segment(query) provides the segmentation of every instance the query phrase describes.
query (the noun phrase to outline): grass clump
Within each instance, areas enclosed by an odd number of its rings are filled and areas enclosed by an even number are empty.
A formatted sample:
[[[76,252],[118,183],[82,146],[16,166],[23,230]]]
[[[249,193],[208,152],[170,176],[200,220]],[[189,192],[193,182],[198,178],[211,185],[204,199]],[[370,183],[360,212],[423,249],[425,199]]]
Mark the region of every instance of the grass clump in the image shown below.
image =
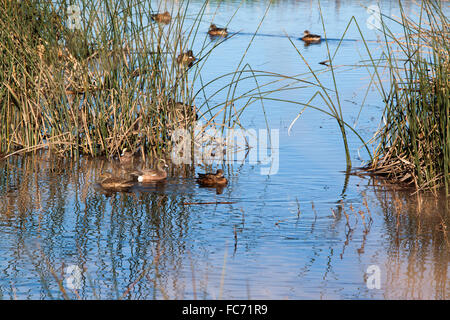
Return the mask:
[[[390,76],[390,91],[385,98],[384,125],[376,134],[379,144],[375,151],[373,159],[366,169],[373,173],[383,175],[397,182],[412,184],[418,189],[437,190],[444,186],[446,194],[450,196],[450,95],[449,90],[450,84],[449,39],[450,35],[449,22],[439,2],[430,0],[421,2],[419,17],[410,18],[401,10],[401,18],[397,21],[403,27],[403,34],[397,36],[391,32],[384,20],[382,26],[385,37],[385,55]],[[399,1],[400,9],[403,5]]]
[[[48,148],[62,155],[77,156],[81,154],[95,156],[119,154],[123,147],[135,151],[139,149],[147,154],[168,154],[172,145],[171,135],[175,129],[184,128],[191,129],[197,117],[197,111],[194,104],[193,84],[189,74],[200,72],[198,61],[206,59],[209,52],[202,57],[200,52],[194,53],[197,59],[190,66],[180,63],[178,57],[192,49],[206,5],[202,6],[196,16],[187,21],[186,14],[189,2],[178,3],[172,7],[151,8],[149,3],[137,0],[113,1],[80,0],[75,3],[63,0],[56,1],[34,0],[14,1],[0,0],[2,15],[0,22],[0,135],[0,154],[5,155]],[[152,20],[154,13],[168,10],[172,20],[159,23]],[[211,44],[204,42],[204,47]]]

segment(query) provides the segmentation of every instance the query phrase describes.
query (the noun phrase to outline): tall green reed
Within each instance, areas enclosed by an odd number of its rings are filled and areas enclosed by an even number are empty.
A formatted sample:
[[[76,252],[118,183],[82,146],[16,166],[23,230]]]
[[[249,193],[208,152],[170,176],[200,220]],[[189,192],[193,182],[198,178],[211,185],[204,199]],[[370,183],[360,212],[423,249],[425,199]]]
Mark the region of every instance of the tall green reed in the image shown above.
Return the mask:
[[[373,161],[366,167],[372,172],[386,176],[395,181],[413,184],[418,190],[427,189],[436,192],[443,186],[446,194],[450,196],[450,101],[449,22],[439,1],[429,0],[421,2],[420,11],[416,17],[408,17],[403,10],[402,4],[399,0],[401,17],[393,22],[400,24],[403,30],[402,34],[394,34],[389,27],[392,18],[383,16],[382,28],[385,38],[384,55],[390,78],[390,89],[386,95],[384,115],[384,125],[377,133],[374,140],[378,142]]]
[[[181,128],[191,129],[195,123],[197,110],[194,104],[194,84],[201,70],[200,61],[205,62],[211,52],[220,42],[214,44],[204,41],[197,60],[191,68],[179,63],[176,57],[192,48],[196,37],[200,36],[200,27],[207,3],[200,8],[194,17],[187,17],[189,1],[169,5],[163,1],[159,8],[151,8],[150,3],[136,0],[122,1],[111,1],[80,0],[75,2],[80,11],[79,25],[72,24],[77,18],[70,1],[25,0],[20,2],[2,1],[5,13],[0,22],[0,49],[3,53],[0,62],[0,120],[2,124],[0,131],[0,152],[10,154],[49,148],[63,155],[75,156],[82,154],[93,156],[118,154],[125,147],[134,151],[140,149],[143,153],[168,154],[172,145],[171,136],[174,130]],[[152,13],[168,10],[172,18],[169,24],[152,22]]]

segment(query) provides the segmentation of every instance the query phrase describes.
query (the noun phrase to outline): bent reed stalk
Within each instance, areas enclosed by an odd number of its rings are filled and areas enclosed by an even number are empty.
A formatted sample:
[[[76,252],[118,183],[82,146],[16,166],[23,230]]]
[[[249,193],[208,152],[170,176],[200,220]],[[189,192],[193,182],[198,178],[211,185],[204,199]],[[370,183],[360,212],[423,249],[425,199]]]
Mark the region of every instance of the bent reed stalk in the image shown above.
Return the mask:
[[[118,155],[125,147],[134,152],[139,150],[146,154],[160,155],[169,153],[172,146],[171,135],[178,128],[193,130],[197,111],[194,104],[193,82],[190,78],[190,68],[198,73],[201,68],[196,62],[189,67],[177,62],[179,55],[190,50],[197,35],[207,3],[202,6],[196,16],[187,23],[186,13],[190,1],[179,3],[170,8],[163,2],[159,8],[151,8],[150,3],[138,0],[118,1],[79,0],[76,7],[70,6],[72,2],[67,1],[31,0],[18,1],[0,0],[0,7],[3,12],[0,21],[0,148],[0,154],[6,155],[46,148],[65,156],[109,156]],[[168,24],[152,22],[152,13],[170,11],[171,20]],[[196,59],[205,61],[210,52]],[[201,52],[212,43],[204,42]]]
[[[450,196],[450,66],[449,58],[450,46],[450,23],[444,13],[440,2],[432,0],[422,1],[418,17],[411,18],[406,16],[400,1],[401,17],[398,22],[403,27],[403,35],[394,35],[387,26],[388,18],[383,19],[382,27],[385,37],[385,55],[390,77],[390,92],[386,95],[384,115],[384,125],[377,133],[373,139],[379,143],[374,153],[373,159],[365,169],[372,173],[385,176],[393,181],[414,185],[417,190],[431,190],[436,194],[443,186],[446,195]]]

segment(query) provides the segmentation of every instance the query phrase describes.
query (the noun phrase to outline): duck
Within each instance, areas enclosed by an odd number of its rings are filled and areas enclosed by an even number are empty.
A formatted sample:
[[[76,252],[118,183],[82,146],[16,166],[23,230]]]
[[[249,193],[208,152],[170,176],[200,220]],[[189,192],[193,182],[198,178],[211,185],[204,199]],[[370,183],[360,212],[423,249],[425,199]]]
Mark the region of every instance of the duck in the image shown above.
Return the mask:
[[[321,37],[320,35],[312,34],[307,30],[305,30],[304,33],[303,37],[300,39],[302,40],[308,44],[313,43],[318,43],[321,41]]]
[[[222,36],[226,37],[228,34],[227,28],[218,28],[215,24],[211,24],[209,28],[208,34],[212,36]]]
[[[167,11],[163,13],[160,13],[152,14],[151,17],[152,20],[159,23],[163,23],[168,24],[171,20],[171,16],[169,12]]]
[[[171,107],[173,107],[178,114],[180,119],[184,121],[186,119],[191,119],[197,121],[198,119],[198,115],[196,111],[197,110],[195,105],[189,105],[182,102],[177,102],[171,99],[169,99],[169,103]]]
[[[167,175],[167,173],[164,169],[168,167],[164,159],[160,159],[157,166],[157,169],[145,169],[137,171],[131,173],[131,175],[137,177],[138,182],[155,182],[160,181],[166,179]]]
[[[211,186],[215,187],[220,186],[224,186],[228,183],[227,179],[223,176],[223,171],[222,169],[218,169],[215,174],[211,173],[207,173],[203,174],[199,173],[197,178],[196,179],[199,184],[203,186]]]
[[[186,65],[189,67],[191,67],[192,66],[194,61],[197,60],[193,54],[193,51],[191,50],[187,50],[189,51],[180,54],[177,58],[177,63],[182,66],[182,65]]]
[[[127,148],[124,148],[121,155],[120,155],[119,159],[120,163],[124,165],[130,164],[133,162],[134,156],[133,158],[133,153],[127,150]]]
[[[102,174],[102,179],[99,184],[104,189],[108,191],[128,191],[134,184],[133,180],[117,177],[115,177],[109,172]]]

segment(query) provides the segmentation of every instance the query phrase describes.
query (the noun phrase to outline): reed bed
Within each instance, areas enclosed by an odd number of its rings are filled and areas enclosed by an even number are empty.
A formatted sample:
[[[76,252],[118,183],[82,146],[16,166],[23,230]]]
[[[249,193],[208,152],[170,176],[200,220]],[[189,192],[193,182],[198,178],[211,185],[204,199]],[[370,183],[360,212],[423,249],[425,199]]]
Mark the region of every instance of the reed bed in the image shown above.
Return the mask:
[[[160,155],[169,153],[173,143],[171,137],[174,130],[181,128],[191,130],[199,114],[195,105],[193,88],[203,63],[220,42],[213,43],[204,41],[202,50],[194,54],[198,60],[184,64],[179,55],[192,49],[205,9],[206,3],[195,16],[187,18],[186,13],[190,2],[182,2],[171,8],[166,7],[163,2],[159,8],[151,8],[149,2],[135,0],[123,1],[79,0],[75,9],[65,0],[54,1],[34,0],[15,1],[1,0],[2,17],[0,21],[0,124],[0,154],[4,156],[47,148],[63,156],[114,156],[125,148],[134,152],[140,150],[144,154]],[[168,11],[172,17],[169,23],[159,23],[152,21],[152,13]],[[224,111],[224,122],[230,121]],[[76,7],[81,10],[77,17]]]
[[[397,183],[403,183],[415,186],[417,190],[432,190],[436,195],[439,189],[444,188],[446,195],[450,196],[450,84],[449,39],[450,35],[449,22],[439,1],[422,1],[418,17],[409,17],[401,10],[401,17],[394,22],[401,24],[404,32],[400,35],[392,33],[388,26],[392,19],[383,16],[382,27],[385,38],[384,54],[390,76],[390,89],[381,91],[385,94],[384,124],[374,137],[378,144],[372,160],[364,169],[374,174],[384,176]],[[403,5],[399,0],[400,9]]]

